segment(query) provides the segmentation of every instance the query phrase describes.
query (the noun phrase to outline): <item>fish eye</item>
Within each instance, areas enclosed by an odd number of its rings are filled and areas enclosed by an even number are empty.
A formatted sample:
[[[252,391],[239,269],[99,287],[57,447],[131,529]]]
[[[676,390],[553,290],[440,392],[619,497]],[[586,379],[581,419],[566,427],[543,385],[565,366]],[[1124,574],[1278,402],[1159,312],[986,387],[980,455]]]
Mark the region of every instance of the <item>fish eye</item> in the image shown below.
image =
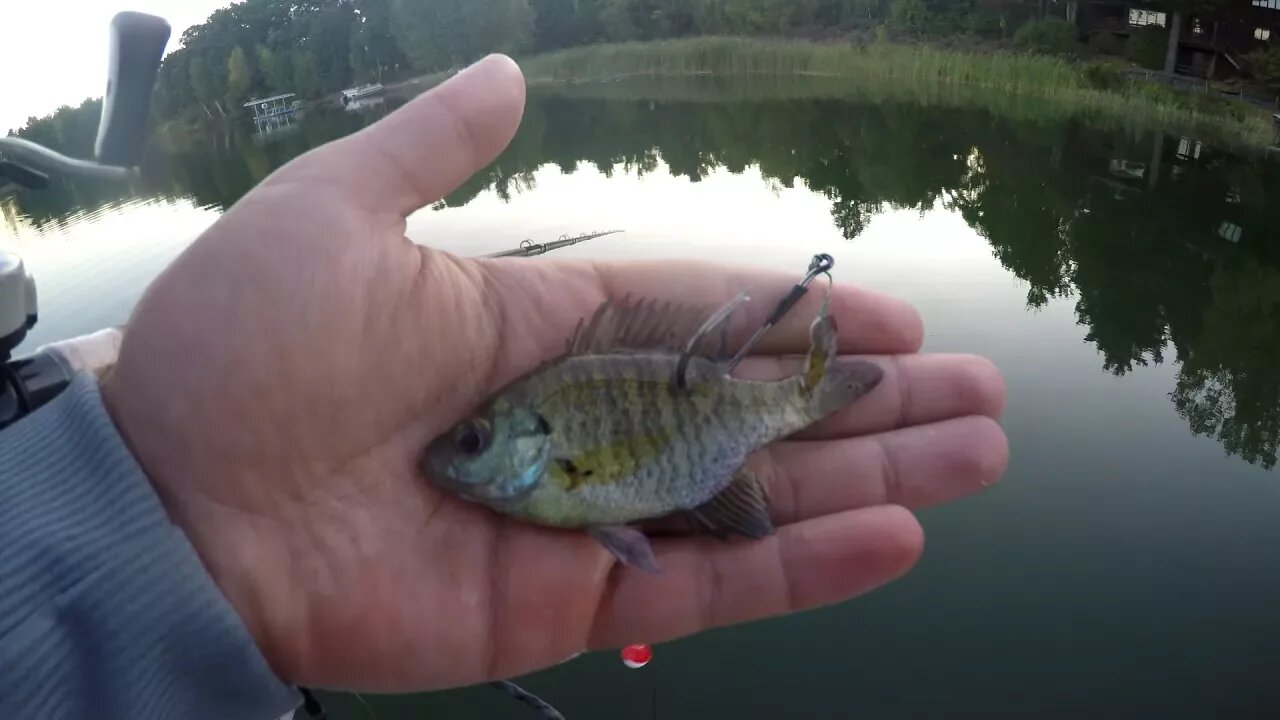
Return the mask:
[[[454,435],[454,446],[465,455],[476,455],[487,449],[491,436],[491,429],[489,423],[481,418],[467,422],[460,426]]]

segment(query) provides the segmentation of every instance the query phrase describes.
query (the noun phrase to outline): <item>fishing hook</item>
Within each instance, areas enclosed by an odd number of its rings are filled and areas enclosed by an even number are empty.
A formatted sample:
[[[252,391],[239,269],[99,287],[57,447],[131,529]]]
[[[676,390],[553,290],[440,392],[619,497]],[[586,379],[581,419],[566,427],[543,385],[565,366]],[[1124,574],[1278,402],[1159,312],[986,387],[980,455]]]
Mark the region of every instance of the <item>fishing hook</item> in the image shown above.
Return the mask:
[[[728,370],[732,371],[757,343],[764,334],[781,320],[808,291],[808,287],[819,274],[827,277],[829,290],[833,283],[830,272],[834,265],[834,259],[830,254],[822,253],[814,256],[804,277],[779,302],[772,313],[765,322],[746,342],[728,364]]]

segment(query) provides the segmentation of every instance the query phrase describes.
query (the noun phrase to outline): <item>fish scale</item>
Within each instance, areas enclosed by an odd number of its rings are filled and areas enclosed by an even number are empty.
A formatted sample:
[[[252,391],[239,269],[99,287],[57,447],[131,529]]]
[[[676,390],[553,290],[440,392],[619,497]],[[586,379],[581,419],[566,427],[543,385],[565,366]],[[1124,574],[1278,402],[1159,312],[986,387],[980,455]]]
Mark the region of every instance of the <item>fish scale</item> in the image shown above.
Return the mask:
[[[544,526],[587,530],[621,561],[648,569],[656,567],[647,539],[627,524],[682,512],[707,531],[760,537],[773,531],[764,487],[743,468],[749,453],[797,431],[866,394],[879,383],[883,373],[874,363],[836,359],[835,323],[824,304],[811,329],[809,358],[799,373],[780,380],[758,381],[731,378],[726,361],[702,350],[701,340],[727,318],[738,299],[716,310],[654,303],[606,303],[568,340],[566,353],[507,385],[453,429],[431,442],[423,456],[423,472],[439,485],[514,518]]]
[[[716,375],[712,364],[704,361],[691,365],[691,387],[687,392],[672,391],[669,381],[675,359],[640,356],[599,356],[578,358],[563,365],[562,373],[548,373],[541,382],[531,385],[527,401],[545,415],[569,417],[563,433],[552,431],[550,452],[557,457],[573,457],[627,440],[648,451],[647,439],[657,431],[667,437],[647,463],[620,450],[616,460],[638,460],[639,470],[618,483],[581,490],[581,499],[590,503],[611,504],[645,495],[651,503],[689,508],[708,498],[742,464],[749,449],[761,441],[790,429],[800,420],[793,410],[795,393],[784,393],[778,384],[736,380]]]

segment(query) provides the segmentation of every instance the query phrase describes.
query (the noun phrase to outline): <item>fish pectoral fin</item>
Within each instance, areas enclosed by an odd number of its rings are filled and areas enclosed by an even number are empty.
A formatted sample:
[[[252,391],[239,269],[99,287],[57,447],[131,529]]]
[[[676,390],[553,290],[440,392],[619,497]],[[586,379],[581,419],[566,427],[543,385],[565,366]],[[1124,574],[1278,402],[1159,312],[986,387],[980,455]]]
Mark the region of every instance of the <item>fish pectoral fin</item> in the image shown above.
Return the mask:
[[[608,525],[606,526],[594,526],[587,529],[589,534],[625,565],[633,566],[650,573],[655,573],[659,571],[649,540],[642,532],[630,527],[619,525]]]
[[[736,533],[756,540],[774,533],[774,529],[769,513],[767,492],[761,482],[744,467],[735,474],[730,484],[709,500],[686,513],[702,529],[721,539],[726,539],[730,533]]]

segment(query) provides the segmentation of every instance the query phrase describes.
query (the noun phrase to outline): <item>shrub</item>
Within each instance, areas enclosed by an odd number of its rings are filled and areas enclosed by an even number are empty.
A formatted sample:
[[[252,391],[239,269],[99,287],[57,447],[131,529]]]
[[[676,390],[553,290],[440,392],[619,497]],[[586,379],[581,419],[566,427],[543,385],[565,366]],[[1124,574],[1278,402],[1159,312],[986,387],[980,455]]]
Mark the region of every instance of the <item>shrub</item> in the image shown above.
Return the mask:
[[[972,34],[987,39],[1004,39],[1005,27],[1005,19],[1003,14],[978,6],[965,19],[965,27]]]
[[[1124,83],[1124,78],[1113,62],[1109,62],[1097,60],[1092,60],[1085,65],[1083,71],[1084,77],[1089,86],[1102,90],[1112,90],[1120,88]]]
[[[1254,51],[1247,56],[1252,76],[1273,91],[1280,92],[1280,48],[1274,47]]]
[[[1149,26],[1138,29],[1134,32],[1126,44],[1125,51],[1126,56],[1143,67],[1154,70],[1162,70],[1168,41],[1168,35],[1165,29],[1154,26]]]
[[[1064,20],[1055,18],[1040,20],[1033,20],[1024,24],[1015,32],[1013,40],[1016,45],[1044,54],[1057,55],[1074,55],[1077,51],[1076,31],[1074,26]]]
[[[1092,51],[1098,54],[1113,55],[1123,55],[1125,43],[1123,37],[1113,32],[1104,30],[1091,34],[1088,44]]]

